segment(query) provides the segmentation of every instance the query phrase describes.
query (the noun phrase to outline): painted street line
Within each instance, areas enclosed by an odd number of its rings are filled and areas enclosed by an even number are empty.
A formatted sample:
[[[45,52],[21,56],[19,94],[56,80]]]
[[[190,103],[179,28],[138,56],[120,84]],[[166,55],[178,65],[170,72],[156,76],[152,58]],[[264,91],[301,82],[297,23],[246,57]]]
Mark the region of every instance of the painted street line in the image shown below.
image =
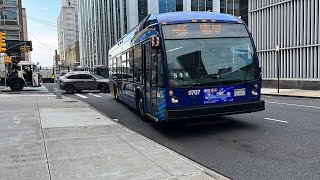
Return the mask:
[[[74,94],[82,98],[86,99],[89,98],[80,94]]]
[[[112,97],[114,96],[110,93],[106,94],[104,93],[100,93],[101,96],[102,94],[108,96]]]
[[[88,93],[88,94],[96,97],[101,98],[102,96],[91,93]]]
[[[291,106],[302,107],[311,108],[320,109],[320,107],[314,106],[302,105],[294,104],[282,103],[276,102],[272,102],[266,101],[266,103],[274,104],[285,105]]]
[[[263,118],[266,120],[279,122],[284,123],[288,123],[288,121],[284,121],[270,118]]]

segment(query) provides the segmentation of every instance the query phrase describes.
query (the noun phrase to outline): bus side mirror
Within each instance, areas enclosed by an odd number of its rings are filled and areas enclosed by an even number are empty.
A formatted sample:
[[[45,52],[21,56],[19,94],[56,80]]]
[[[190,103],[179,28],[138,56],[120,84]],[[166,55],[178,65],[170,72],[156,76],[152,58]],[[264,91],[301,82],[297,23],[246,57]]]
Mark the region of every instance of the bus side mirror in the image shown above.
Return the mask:
[[[151,40],[151,47],[154,49],[160,48],[161,46],[161,44],[160,37],[156,36],[154,36],[150,38]]]
[[[260,80],[261,82],[262,80],[262,76],[263,74],[262,69],[263,68],[259,67]]]

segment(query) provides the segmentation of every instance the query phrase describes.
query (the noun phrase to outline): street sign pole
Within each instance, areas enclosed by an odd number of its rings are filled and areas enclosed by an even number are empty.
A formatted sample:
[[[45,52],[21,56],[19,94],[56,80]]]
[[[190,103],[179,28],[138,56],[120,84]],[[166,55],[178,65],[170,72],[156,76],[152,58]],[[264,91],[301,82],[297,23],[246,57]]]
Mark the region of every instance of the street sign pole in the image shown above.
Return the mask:
[[[278,80],[277,84],[278,94],[280,93],[280,48],[277,44],[276,48],[277,56],[277,82]]]
[[[55,50],[55,65],[56,63],[55,68],[55,80],[57,84],[56,95],[57,99],[62,99],[62,93],[60,89],[60,82],[59,78],[60,74],[59,70],[58,57],[57,50]]]

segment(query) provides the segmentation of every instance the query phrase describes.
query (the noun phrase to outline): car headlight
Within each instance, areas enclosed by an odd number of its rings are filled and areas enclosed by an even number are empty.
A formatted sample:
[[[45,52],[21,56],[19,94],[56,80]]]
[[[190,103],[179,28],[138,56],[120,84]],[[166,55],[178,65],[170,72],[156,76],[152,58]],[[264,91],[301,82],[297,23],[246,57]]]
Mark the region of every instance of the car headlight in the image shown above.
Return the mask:
[[[256,89],[253,89],[252,92],[253,97],[254,96],[258,96],[258,93]]]
[[[174,96],[172,96],[171,99],[172,104],[175,104],[179,102],[178,97]]]

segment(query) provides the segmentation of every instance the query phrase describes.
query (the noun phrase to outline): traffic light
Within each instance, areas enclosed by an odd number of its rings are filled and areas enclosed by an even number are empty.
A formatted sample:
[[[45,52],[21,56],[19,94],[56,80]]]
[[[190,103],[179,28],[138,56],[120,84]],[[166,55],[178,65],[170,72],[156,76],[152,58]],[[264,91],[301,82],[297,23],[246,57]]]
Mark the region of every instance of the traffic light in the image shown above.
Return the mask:
[[[23,52],[30,52],[32,50],[30,46],[26,44],[22,45],[24,46],[21,46],[20,50]]]
[[[6,46],[7,46],[6,43],[6,33],[2,32],[0,32],[0,39],[1,43],[0,48],[0,53],[6,53],[6,49],[7,51]]]
[[[26,45],[22,45],[24,46],[20,46],[22,47],[20,48],[22,52],[26,52],[27,48],[26,49]]]

